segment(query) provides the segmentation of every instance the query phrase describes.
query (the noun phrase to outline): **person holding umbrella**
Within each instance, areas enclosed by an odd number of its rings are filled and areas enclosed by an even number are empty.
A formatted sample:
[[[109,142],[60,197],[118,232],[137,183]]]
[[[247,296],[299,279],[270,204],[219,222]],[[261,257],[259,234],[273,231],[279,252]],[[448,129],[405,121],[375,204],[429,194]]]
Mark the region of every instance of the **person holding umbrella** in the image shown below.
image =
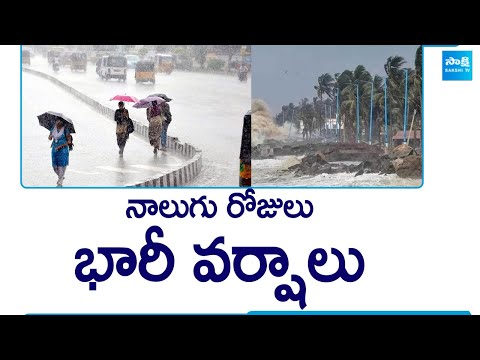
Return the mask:
[[[172,120],[172,117],[169,104],[167,103],[173,100],[166,95],[162,93],[152,94],[148,97],[158,97],[164,100],[160,105],[161,112],[164,120],[162,125],[161,138],[161,150],[165,151],[166,149],[167,137],[167,133],[168,127]],[[150,118],[150,112],[151,108],[150,107],[146,109],[147,119],[148,121]]]
[[[149,122],[148,134],[150,143],[154,148],[154,154],[157,154],[161,144],[161,136],[164,120],[161,104],[166,100],[158,96],[149,96],[145,98],[140,100],[132,106],[135,108],[146,108],[147,115],[147,119]]]
[[[117,143],[119,147],[119,155],[123,157],[123,152],[127,141],[129,137],[128,127],[130,119],[129,118],[129,114],[128,109],[122,108],[117,118],[117,112],[115,115],[115,120],[117,123],[116,129]],[[121,109],[117,109],[116,112],[120,110]]]
[[[51,130],[48,139],[53,140],[51,146],[52,149],[51,154],[52,162],[52,166],[55,173],[58,177],[57,184],[58,187],[62,187],[65,173],[67,167],[69,163],[69,147],[72,143],[72,137],[68,128],[65,122],[62,118],[57,116],[56,121],[54,126]]]
[[[173,100],[168,97],[168,96],[164,94],[160,94],[159,97],[164,98],[165,102],[161,104],[161,107],[164,119],[161,135],[161,150],[165,151],[166,150],[167,138],[167,133],[168,127],[172,120],[172,117],[169,104],[167,103]]]
[[[161,141],[160,140],[163,124],[163,120],[162,113],[160,107],[155,99],[151,104],[149,112],[149,127],[148,131],[150,144],[154,147],[154,154],[156,155],[160,146]]]
[[[119,101],[118,104],[118,109],[116,109],[114,116],[114,120],[118,123],[121,119],[124,109],[124,103],[123,101]]]

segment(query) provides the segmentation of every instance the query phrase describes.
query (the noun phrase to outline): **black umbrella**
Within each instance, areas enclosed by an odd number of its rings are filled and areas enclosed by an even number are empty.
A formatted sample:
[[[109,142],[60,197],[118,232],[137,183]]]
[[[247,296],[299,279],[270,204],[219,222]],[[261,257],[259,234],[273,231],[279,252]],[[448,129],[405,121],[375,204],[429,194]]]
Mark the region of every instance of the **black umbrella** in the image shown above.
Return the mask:
[[[152,94],[148,96],[151,97],[158,97],[162,98],[167,102],[171,102],[169,101],[173,100],[166,95],[162,93],[155,93],[157,94]]]
[[[58,118],[60,118],[66,125],[66,126],[70,133],[75,133],[75,129],[72,120],[63,114],[51,111],[49,111],[37,116],[39,120],[39,124],[44,127],[48,130],[51,130],[55,124]]]

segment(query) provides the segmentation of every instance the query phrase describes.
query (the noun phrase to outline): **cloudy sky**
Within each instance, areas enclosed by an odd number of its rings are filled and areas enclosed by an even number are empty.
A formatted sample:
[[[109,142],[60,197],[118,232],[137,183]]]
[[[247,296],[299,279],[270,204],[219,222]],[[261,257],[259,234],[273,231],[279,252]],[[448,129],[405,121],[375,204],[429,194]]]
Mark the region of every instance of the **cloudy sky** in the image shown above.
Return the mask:
[[[319,75],[326,73],[333,75],[347,69],[352,70],[358,65],[364,65],[369,72],[381,76],[385,76],[384,65],[388,57],[398,55],[405,58],[407,67],[414,68],[415,53],[419,45],[253,45],[252,50],[252,98],[260,98],[267,103],[273,114],[281,112],[281,106],[290,102],[297,104],[301,99],[307,97],[311,102],[316,93],[314,86],[318,84],[317,80]]]

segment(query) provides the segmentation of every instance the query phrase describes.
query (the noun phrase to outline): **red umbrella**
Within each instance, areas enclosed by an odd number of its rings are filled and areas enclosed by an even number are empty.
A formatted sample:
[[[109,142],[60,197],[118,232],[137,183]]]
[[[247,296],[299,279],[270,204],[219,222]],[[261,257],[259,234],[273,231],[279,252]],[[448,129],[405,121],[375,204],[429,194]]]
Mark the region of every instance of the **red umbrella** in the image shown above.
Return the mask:
[[[137,98],[133,96],[123,95],[117,95],[110,99],[111,101],[116,100],[120,101],[129,102],[137,103],[138,101],[138,99]]]

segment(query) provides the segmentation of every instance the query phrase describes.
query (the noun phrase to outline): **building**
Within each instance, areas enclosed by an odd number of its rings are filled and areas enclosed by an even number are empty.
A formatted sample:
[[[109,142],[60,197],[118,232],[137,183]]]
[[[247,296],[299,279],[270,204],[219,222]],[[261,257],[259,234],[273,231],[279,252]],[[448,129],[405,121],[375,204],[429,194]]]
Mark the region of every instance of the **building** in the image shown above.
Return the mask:
[[[404,140],[409,142],[409,146],[410,146],[414,148],[420,148],[422,139],[421,130],[412,130],[406,132],[405,137],[404,136],[404,132],[402,131],[397,131],[397,132],[392,138],[393,145],[396,146],[403,144]]]

